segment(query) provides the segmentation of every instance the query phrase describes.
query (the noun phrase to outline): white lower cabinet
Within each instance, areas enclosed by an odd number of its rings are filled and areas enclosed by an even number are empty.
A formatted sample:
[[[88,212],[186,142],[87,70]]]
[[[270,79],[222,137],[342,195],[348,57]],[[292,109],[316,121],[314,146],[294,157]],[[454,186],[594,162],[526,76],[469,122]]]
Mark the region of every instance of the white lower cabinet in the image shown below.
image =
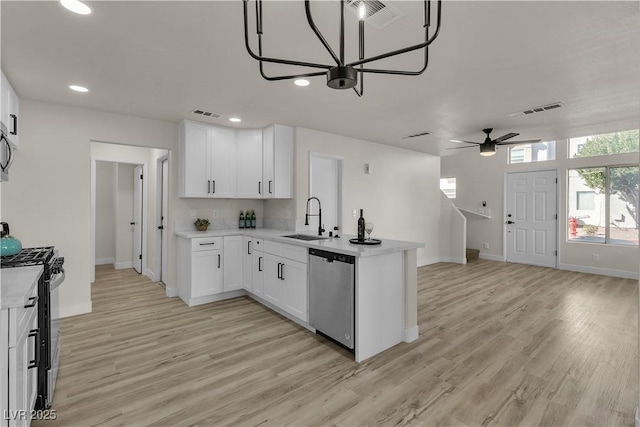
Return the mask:
[[[223,257],[223,238],[219,237],[209,238],[179,239],[178,282],[178,294],[189,306],[213,301],[215,299],[205,298],[224,292]]]
[[[307,264],[291,260],[284,259],[281,269],[281,276],[284,283],[283,308],[292,315],[306,322],[308,321],[308,296],[307,273]]]
[[[271,303],[303,321],[308,322],[308,288],[307,265],[307,248],[266,240],[264,241],[265,259],[264,298]]]
[[[244,288],[243,287],[243,236],[225,236],[224,239],[223,258],[224,288],[224,292],[227,292]]]
[[[6,309],[0,310],[0,324],[2,328],[0,332],[0,349],[1,353],[0,360],[4,368],[0,375],[0,383],[2,387],[0,394],[0,405],[1,413],[0,426],[29,426],[31,413],[35,406],[37,395],[37,354],[36,345],[39,339],[37,312],[37,302],[31,306]],[[32,296],[35,297],[37,290],[37,285]]]
[[[278,307],[283,308],[285,285],[284,281],[281,279],[280,274],[282,262],[282,258],[271,254],[265,253],[264,255],[265,261],[264,272],[264,299]]]
[[[252,253],[253,239],[248,236],[243,236],[242,262],[243,268],[243,288],[249,292],[253,292],[253,251]]]

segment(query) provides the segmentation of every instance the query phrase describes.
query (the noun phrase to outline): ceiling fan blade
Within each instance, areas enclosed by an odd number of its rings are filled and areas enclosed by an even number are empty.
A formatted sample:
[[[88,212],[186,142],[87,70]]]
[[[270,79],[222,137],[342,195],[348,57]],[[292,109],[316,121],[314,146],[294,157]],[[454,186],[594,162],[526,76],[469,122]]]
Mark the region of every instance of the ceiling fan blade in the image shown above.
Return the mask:
[[[517,145],[530,144],[537,143],[541,141],[541,139],[537,139],[535,140],[526,140],[514,141],[502,142],[496,144],[498,145]]]
[[[466,143],[478,145],[482,145],[482,143],[470,141],[460,140],[456,140],[454,141],[450,141],[453,142],[462,143]]]
[[[447,150],[462,149],[471,148],[475,148],[477,147],[469,146],[465,146],[463,147],[457,147],[447,148]]]
[[[519,135],[518,133],[509,133],[507,134],[506,134],[493,140],[493,142],[501,142]]]

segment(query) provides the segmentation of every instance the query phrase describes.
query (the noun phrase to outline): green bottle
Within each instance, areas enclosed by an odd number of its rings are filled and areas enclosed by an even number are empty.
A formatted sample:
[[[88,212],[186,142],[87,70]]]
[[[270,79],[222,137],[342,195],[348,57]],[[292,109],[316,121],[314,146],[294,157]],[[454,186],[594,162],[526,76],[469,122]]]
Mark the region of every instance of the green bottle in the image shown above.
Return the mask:
[[[254,211],[252,209],[251,214],[251,228],[256,228],[256,216]]]
[[[239,228],[241,229],[245,228],[245,217],[243,212],[241,209],[239,220]]]

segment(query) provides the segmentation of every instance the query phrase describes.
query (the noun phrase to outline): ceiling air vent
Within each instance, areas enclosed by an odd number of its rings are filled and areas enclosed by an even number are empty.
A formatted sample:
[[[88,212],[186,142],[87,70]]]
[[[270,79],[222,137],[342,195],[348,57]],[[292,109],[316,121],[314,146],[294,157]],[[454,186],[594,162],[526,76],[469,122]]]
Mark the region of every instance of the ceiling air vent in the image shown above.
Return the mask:
[[[202,110],[197,109],[192,111],[193,114],[202,116],[215,119],[219,119],[220,118],[224,116],[222,114],[214,113]]]
[[[428,131],[424,131],[422,132],[406,136],[401,139],[407,139],[419,137],[429,135],[432,133]]]
[[[557,102],[555,103],[543,106],[537,107],[532,108],[521,111],[513,112],[506,115],[509,117],[514,117],[533,114],[551,110],[564,107],[564,104],[561,102]]]
[[[396,7],[388,2],[383,2],[378,0],[347,0],[347,4],[351,7],[348,8],[353,14],[357,16],[358,7],[361,1],[365,2],[367,14],[365,22],[369,23],[373,27],[379,30],[389,25],[404,16],[404,13]]]

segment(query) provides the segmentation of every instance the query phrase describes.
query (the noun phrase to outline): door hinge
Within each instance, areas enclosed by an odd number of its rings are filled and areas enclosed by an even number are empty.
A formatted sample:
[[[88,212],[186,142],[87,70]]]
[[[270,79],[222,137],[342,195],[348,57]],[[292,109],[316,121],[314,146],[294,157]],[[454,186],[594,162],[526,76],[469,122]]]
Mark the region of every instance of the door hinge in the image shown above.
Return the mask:
[[[141,173],[140,177],[141,181],[143,179],[143,175]]]
[[[142,256],[140,253],[139,258],[141,260],[142,260]]]
[[[558,220],[558,214],[555,214],[555,219]]]
[[[555,178],[555,182],[557,185],[558,181],[558,178]]]
[[[555,256],[559,255],[558,254],[558,251],[557,250],[553,251],[555,252]]]

